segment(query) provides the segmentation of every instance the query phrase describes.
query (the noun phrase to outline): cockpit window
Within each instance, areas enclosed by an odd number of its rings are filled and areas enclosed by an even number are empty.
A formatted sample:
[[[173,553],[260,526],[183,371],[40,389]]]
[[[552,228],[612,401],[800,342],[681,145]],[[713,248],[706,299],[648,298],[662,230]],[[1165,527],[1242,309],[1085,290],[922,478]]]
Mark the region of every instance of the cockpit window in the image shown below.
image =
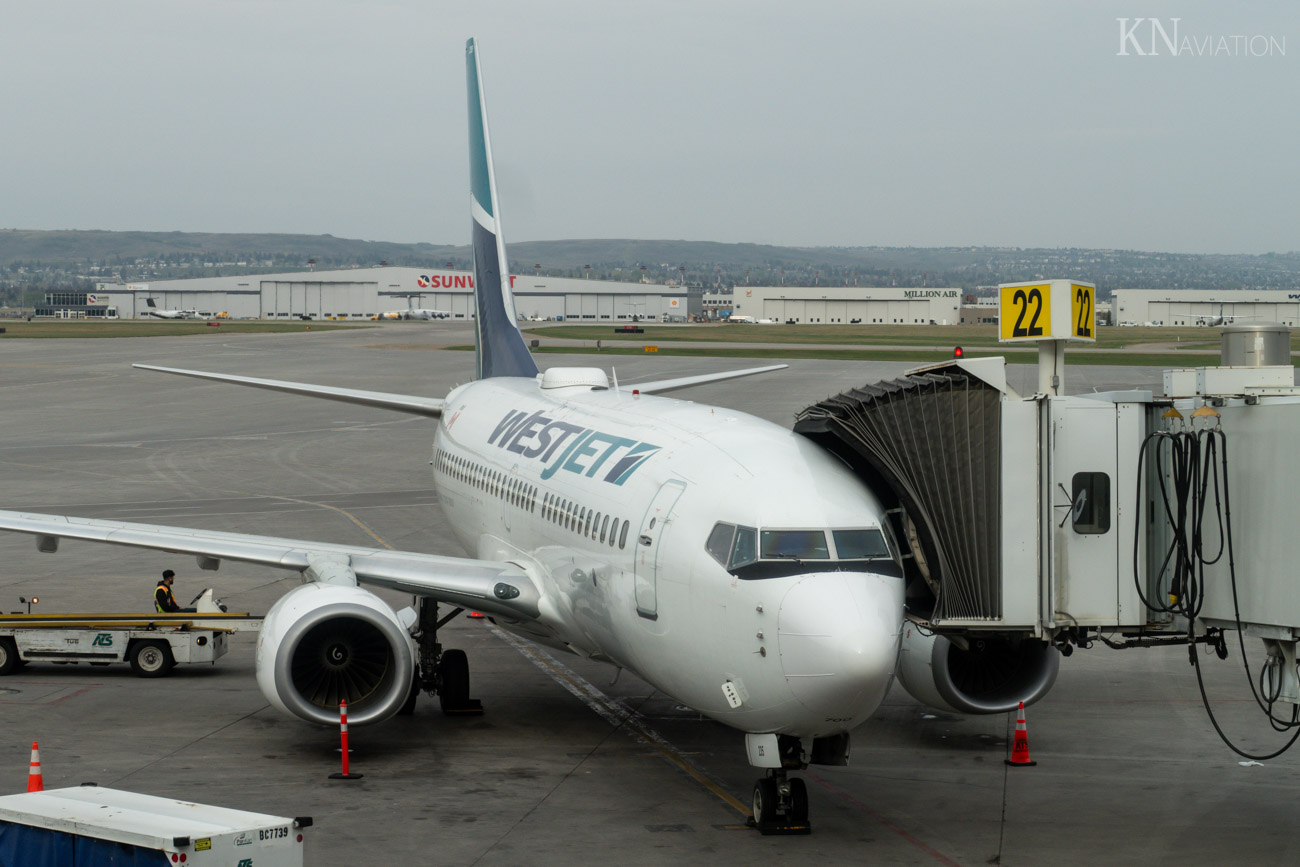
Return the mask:
[[[891,558],[891,553],[888,547],[883,533],[878,529],[832,530],[838,560],[846,560]]]
[[[763,530],[761,534],[761,559],[830,559],[825,532],[821,530]]]
[[[708,553],[723,566],[727,565],[736,529],[734,525],[719,522],[715,526],[708,539],[706,546]]]
[[[868,571],[901,576],[901,567],[891,539],[884,528],[818,529],[757,529],[717,521],[710,533],[705,546],[709,554],[733,575],[748,580],[790,575],[813,571],[859,571],[865,568],[861,561],[874,561]]]
[[[747,527],[737,527],[735,539],[730,559],[727,565],[728,569],[732,569],[752,563],[757,559],[756,542],[756,529]]]

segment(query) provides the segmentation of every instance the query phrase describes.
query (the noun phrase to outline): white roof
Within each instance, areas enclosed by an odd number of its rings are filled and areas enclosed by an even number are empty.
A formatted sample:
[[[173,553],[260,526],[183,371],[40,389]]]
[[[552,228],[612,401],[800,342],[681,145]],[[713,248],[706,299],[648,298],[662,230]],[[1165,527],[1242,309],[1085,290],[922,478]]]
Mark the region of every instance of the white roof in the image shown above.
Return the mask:
[[[216,837],[241,831],[293,824],[292,820],[282,817],[206,805],[94,786],[80,786],[4,796],[0,796],[0,820],[147,847],[170,848],[175,837]]]

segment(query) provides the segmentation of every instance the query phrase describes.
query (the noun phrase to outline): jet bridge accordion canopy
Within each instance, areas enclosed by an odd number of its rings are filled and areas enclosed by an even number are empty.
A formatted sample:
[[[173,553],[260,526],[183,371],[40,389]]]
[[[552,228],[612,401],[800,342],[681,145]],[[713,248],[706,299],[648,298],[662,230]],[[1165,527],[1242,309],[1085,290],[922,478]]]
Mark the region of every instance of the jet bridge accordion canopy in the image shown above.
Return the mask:
[[[869,385],[828,398],[799,412],[794,428],[847,461],[875,489],[888,485],[914,526],[925,567],[921,570],[936,598],[932,619],[999,619],[1002,615],[1000,551],[1001,392],[987,383],[956,368],[917,374]]]

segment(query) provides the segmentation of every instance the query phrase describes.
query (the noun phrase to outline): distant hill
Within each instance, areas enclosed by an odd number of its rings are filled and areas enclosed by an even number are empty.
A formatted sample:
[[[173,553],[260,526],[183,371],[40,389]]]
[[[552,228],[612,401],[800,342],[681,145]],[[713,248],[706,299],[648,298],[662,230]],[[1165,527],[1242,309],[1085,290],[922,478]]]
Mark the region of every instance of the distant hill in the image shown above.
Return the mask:
[[[1253,255],[1189,254],[1072,248],[1040,249],[1005,247],[797,247],[677,240],[602,239],[526,242],[508,245],[513,271],[526,274],[538,266],[544,274],[656,282],[682,279],[703,286],[746,284],[943,286],[975,291],[1004,282],[1066,275],[1096,282],[1103,297],[1115,288],[1300,289],[1300,252]],[[51,231],[0,229],[0,290],[8,300],[58,286],[88,286],[97,281],[162,279],[297,270],[360,267],[380,265],[469,268],[471,252],[466,245],[408,244],[307,235],[157,232]]]
[[[351,263],[402,259],[426,263],[453,248],[424,244],[404,244],[336,238],[330,235],[188,233],[184,232],[124,232],[72,230],[42,231],[38,230],[0,229],[0,269],[16,261],[54,263],[110,262],[120,260],[131,262],[137,259],[158,261],[198,258],[208,261],[224,261],[253,257],[259,258],[336,260]]]

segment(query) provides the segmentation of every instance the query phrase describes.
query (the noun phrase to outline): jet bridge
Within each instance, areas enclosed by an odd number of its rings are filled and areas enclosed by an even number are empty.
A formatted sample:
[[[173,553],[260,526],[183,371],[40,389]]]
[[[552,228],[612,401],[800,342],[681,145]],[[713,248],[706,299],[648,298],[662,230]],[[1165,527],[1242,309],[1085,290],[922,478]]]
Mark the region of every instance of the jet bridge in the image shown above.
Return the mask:
[[[1055,394],[1065,369],[1055,364],[1036,394],[1021,396],[1007,385],[1003,358],[956,359],[824,399],[798,413],[794,429],[835,453],[858,472],[885,502],[904,557],[908,619],[899,677],[915,696],[932,704],[969,712],[1005,710],[1045,695],[1055,677],[1057,656],[1099,641],[1120,647],[1173,643],[1207,643],[1226,656],[1231,632],[1265,640],[1266,653],[1254,652],[1249,663],[1273,701],[1300,702],[1295,646],[1300,636],[1300,595],[1294,592],[1300,463],[1293,458],[1300,408],[1285,326],[1252,324],[1224,329],[1222,367],[1165,371],[1162,394],[1144,390],[1072,395]],[[1040,363],[1064,357],[1059,347],[1040,353]]]
[[[910,613],[943,631],[1015,633],[1049,639],[1062,626],[1149,626],[1149,617],[1121,563],[1139,527],[1127,519],[1136,495],[1134,468],[1152,395],[1148,392],[1064,397],[1045,395],[1021,396],[1007,386],[1002,358],[955,360],[829,398],[800,412],[794,429],[822,444],[853,466],[889,503],[896,533],[904,542]],[[1132,442],[1132,454],[1120,455],[1120,441]]]

